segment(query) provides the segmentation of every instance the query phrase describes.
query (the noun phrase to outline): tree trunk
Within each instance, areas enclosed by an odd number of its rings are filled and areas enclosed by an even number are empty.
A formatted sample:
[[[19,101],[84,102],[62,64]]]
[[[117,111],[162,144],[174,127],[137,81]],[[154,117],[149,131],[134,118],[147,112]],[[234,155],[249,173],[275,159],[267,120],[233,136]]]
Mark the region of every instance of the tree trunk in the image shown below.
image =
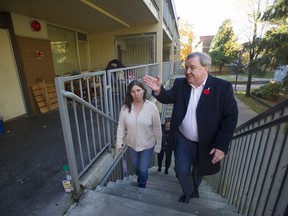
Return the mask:
[[[252,80],[252,73],[250,70],[248,73],[248,77],[246,89],[246,94],[245,95],[246,97],[250,97],[251,86]]]

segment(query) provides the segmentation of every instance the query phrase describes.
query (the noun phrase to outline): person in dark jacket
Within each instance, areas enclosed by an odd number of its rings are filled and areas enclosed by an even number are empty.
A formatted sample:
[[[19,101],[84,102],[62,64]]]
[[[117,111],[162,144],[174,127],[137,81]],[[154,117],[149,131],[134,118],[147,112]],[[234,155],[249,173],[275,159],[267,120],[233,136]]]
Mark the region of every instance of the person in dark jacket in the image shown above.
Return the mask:
[[[185,78],[176,78],[172,89],[166,90],[161,84],[160,77],[155,78],[148,75],[144,76],[144,81],[148,87],[152,89],[154,97],[160,102],[166,104],[170,103],[174,104],[171,120],[170,134],[175,135],[175,147],[174,151],[176,176],[178,177],[183,192],[178,201],[188,203],[191,198],[195,197],[199,186],[196,181],[202,178],[202,176],[215,174],[220,171],[220,162],[227,153],[229,144],[232,138],[237,123],[238,115],[238,110],[236,101],[234,97],[232,85],[230,82],[214,77],[208,73],[212,62],[211,57],[207,54],[200,52],[195,52],[188,55],[185,61]],[[195,180],[195,175],[199,178]]]
[[[172,151],[173,143],[169,142],[169,138],[170,124],[170,118],[166,118],[165,120],[165,124],[162,125],[162,142],[160,154],[159,152],[157,156],[158,160],[158,171],[160,172],[162,168],[162,162],[164,158],[164,154],[165,156],[165,174],[168,174],[168,171],[171,164]]]

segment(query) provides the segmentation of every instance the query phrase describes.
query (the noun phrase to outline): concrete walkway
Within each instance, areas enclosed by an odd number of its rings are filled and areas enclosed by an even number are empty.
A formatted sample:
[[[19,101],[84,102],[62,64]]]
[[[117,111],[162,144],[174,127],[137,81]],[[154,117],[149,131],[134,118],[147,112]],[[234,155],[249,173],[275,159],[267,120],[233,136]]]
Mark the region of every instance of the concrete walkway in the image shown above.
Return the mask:
[[[0,215],[11,216],[17,215],[22,216],[52,216],[50,215],[60,216],[71,203],[71,193],[65,193],[61,182],[62,178],[61,167],[67,163],[67,159],[61,125],[58,110],[44,114],[39,114],[23,117],[4,123],[5,132],[0,135]],[[239,117],[238,126],[257,115],[254,111],[250,110],[245,104],[237,100],[239,109]]]
[[[238,118],[237,126],[239,126],[245,122],[246,122],[256,116],[257,116],[257,113],[249,108],[248,106],[241,101],[236,98],[239,113]]]

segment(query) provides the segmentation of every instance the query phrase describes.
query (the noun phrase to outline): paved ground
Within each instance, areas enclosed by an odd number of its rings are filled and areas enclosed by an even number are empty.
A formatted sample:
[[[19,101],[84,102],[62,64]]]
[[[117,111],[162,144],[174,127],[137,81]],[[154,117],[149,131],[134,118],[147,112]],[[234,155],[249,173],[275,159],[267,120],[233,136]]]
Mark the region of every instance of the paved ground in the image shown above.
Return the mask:
[[[70,194],[65,193],[61,182],[62,176],[61,168],[67,161],[60,120],[59,111],[54,111],[46,114],[40,114],[22,117],[4,124],[5,133],[0,135],[0,215],[7,216],[12,216],[55,215],[59,215],[65,205],[69,200]]]
[[[61,168],[67,161],[60,120],[59,111],[54,111],[46,114],[39,114],[23,117],[4,123],[5,133],[0,135],[0,215],[7,216],[40,216],[49,216],[53,215],[58,216],[69,205],[71,194],[65,193],[61,182],[62,178]],[[238,100],[239,114],[239,120],[238,125],[256,116],[256,113],[247,108],[248,107]]]

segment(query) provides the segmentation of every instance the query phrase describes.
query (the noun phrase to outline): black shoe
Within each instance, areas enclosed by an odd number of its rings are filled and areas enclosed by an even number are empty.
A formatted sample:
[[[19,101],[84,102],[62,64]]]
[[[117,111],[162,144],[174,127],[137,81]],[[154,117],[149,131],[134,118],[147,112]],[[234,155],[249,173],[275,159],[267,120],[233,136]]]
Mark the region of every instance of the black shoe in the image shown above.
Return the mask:
[[[159,173],[161,171],[161,167],[159,167],[158,170]]]
[[[179,198],[178,202],[183,202],[184,203],[186,199],[186,196],[184,194]]]
[[[169,174],[167,169],[165,169],[165,174]]]
[[[188,204],[191,198],[192,199],[194,196],[194,194],[190,195],[189,197],[187,197],[184,195],[181,196],[178,201],[181,202]]]
[[[195,199],[196,198],[200,198],[198,190],[196,190],[194,194]]]

